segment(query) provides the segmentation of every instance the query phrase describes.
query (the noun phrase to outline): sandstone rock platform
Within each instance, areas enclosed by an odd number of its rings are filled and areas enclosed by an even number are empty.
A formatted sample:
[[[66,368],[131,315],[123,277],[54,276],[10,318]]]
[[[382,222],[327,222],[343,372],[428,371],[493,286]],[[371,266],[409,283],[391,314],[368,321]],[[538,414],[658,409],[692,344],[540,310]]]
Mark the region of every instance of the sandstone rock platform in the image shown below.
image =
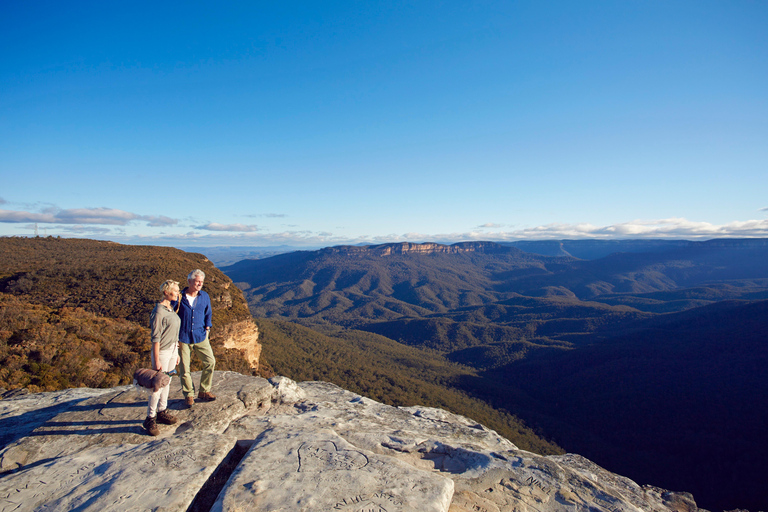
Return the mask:
[[[134,510],[161,511],[378,511],[461,512],[630,511],[699,511],[691,495],[641,485],[604,469],[578,455],[542,456],[524,451],[485,426],[442,410],[422,407],[399,408],[387,406],[324,382],[296,383],[282,376],[268,380],[227,372],[215,372],[213,388],[219,399],[185,408],[176,378],[168,407],[180,420],[176,425],[161,425],[159,437],[146,436],[141,426],[146,413],[146,394],[131,386],[108,389],[72,389],[59,392],[22,395],[0,401],[0,512],[45,510],[114,511]]]

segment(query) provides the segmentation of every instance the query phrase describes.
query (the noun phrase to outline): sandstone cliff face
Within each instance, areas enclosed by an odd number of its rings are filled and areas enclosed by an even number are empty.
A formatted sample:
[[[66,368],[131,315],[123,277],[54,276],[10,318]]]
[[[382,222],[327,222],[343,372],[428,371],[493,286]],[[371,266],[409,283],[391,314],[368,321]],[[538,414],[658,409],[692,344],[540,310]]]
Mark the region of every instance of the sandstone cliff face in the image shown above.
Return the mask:
[[[181,394],[177,384],[172,385],[170,408],[181,420],[175,425],[162,427],[157,439],[144,435],[140,426],[146,410],[146,395],[129,386],[111,389],[75,389],[0,400],[0,430],[4,445],[0,455],[0,511],[76,510],[111,511],[140,510],[288,511],[533,512],[559,511],[612,512],[697,512],[692,496],[639,485],[573,454],[545,457],[524,451],[475,421],[437,409],[420,407],[392,408],[324,382],[296,383],[280,376],[268,381],[231,372],[215,372],[214,388],[220,399],[186,409],[181,407]]]
[[[216,341],[221,343],[226,348],[231,349],[235,349],[243,351],[246,359],[252,368],[258,370],[260,356],[262,349],[261,345],[258,341],[259,334],[257,325],[251,319],[228,323],[219,329],[215,337]]]
[[[408,254],[457,254],[475,252],[494,253],[515,251],[519,250],[490,242],[465,242],[448,245],[433,243],[413,243],[403,242],[370,246],[338,246],[324,249],[320,252],[335,253],[349,255],[355,254],[384,256]]]

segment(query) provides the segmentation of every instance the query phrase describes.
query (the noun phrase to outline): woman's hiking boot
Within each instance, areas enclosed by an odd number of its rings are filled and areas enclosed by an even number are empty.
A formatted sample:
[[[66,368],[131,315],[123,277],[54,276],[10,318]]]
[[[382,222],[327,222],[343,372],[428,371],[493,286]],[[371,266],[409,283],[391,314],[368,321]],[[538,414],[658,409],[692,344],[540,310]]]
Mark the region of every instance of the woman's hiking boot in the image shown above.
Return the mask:
[[[157,422],[167,425],[171,425],[177,423],[177,418],[172,415],[166,410],[162,410],[157,413]]]
[[[160,433],[156,422],[156,418],[147,416],[143,424],[144,429],[146,430],[148,434],[152,436],[156,436]]]

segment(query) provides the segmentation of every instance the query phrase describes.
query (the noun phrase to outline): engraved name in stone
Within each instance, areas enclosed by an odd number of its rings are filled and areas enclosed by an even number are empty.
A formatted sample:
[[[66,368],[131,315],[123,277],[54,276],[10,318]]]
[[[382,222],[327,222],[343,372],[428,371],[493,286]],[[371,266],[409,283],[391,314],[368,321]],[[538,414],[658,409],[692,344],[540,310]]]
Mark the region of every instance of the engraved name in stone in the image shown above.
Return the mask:
[[[371,494],[359,495],[344,499],[334,505],[333,510],[349,512],[387,512],[394,507],[402,507],[403,501],[393,495],[383,492],[377,492]],[[390,509],[385,508],[390,505]]]
[[[543,491],[548,492],[543,483],[537,479],[532,476],[529,476],[526,480],[527,484],[533,487],[536,487]]]

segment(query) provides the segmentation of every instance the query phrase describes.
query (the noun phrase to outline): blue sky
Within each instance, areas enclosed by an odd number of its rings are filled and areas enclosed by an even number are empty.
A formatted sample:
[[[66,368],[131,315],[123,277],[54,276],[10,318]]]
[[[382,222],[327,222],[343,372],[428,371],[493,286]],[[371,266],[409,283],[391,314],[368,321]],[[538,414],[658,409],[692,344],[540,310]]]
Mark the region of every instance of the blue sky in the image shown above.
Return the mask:
[[[31,0],[0,5],[0,235],[61,235],[160,245],[329,245],[353,243],[574,238],[705,238],[768,235],[768,2],[753,0],[418,2],[47,2]]]

